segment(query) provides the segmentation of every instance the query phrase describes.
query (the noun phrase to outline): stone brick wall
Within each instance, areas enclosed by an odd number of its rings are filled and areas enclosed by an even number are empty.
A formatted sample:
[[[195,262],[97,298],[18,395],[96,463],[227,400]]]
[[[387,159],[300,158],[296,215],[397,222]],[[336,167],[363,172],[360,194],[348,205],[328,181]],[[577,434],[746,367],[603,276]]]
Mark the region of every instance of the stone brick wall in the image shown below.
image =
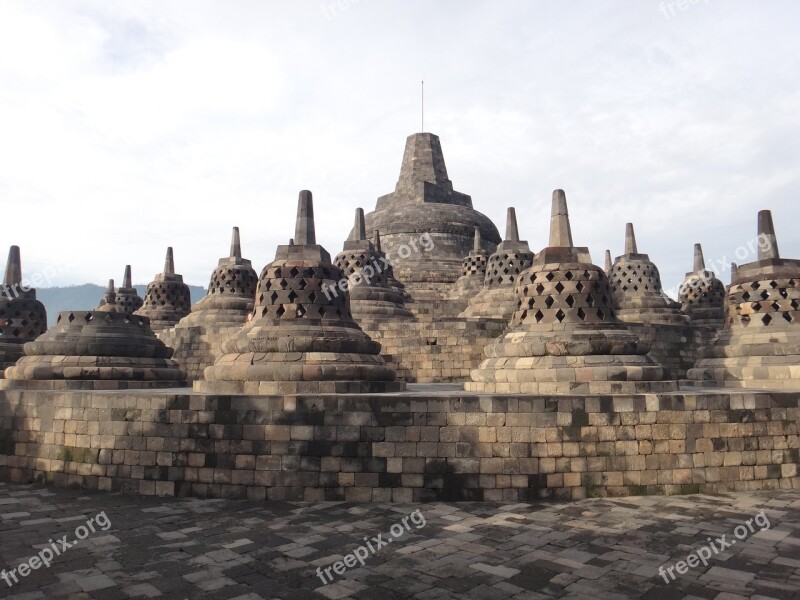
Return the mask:
[[[510,502],[546,498],[729,491],[800,487],[798,473],[800,393],[690,393],[605,397],[551,397],[448,395],[233,397],[157,392],[50,392],[0,391],[0,479],[8,481],[44,481],[52,484],[131,493],[235,498],[370,501],[478,500]]]

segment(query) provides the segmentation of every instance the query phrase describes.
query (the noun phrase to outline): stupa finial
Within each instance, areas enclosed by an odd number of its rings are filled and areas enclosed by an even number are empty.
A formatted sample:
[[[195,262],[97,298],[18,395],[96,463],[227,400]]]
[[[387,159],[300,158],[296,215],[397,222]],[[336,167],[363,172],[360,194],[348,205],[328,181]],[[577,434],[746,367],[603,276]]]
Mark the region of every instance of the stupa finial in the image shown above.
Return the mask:
[[[772,218],[771,210],[761,210],[758,214],[758,244],[759,246],[758,259],[763,260],[776,259],[780,258],[777,241]]]
[[[125,268],[123,280],[123,285],[120,287],[129,289],[133,287],[132,282],[131,265],[126,265]]]
[[[374,245],[378,253],[382,252],[381,245],[380,231],[376,228],[374,231]]]
[[[701,243],[694,243],[694,272],[698,273],[705,270],[705,263]]]
[[[355,221],[353,234],[354,236],[353,241],[361,241],[366,239],[366,234],[365,217],[363,208],[359,207],[360,208],[356,208],[355,215]]]
[[[609,249],[605,249],[605,267],[604,269],[607,274],[611,272],[612,266],[612,262],[611,253]]]
[[[519,236],[516,216],[514,207],[508,207],[507,212],[506,231],[505,240],[517,242],[519,241]]]
[[[479,252],[481,249],[481,235],[479,227],[475,226],[474,231],[473,252]]]
[[[306,190],[302,190],[299,195],[298,204],[295,235],[293,239],[296,245],[316,245],[312,192]]]
[[[233,227],[231,246],[230,253],[230,258],[233,258],[237,260],[241,260],[242,256],[240,238],[239,227]]]
[[[638,250],[635,235],[634,228],[632,223],[626,223],[625,244],[625,254],[638,254]]]
[[[20,251],[20,246],[12,245],[9,250],[8,260],[3,283],[8,287],[15,286],[21,284],[22,278]]]
[[[173,247],[168,247],[165,260],[164,273],[166,275],[174,275],[175,271],[173,251]]]
[[[563,189],[558,189],[553,192],[552,198],[552,202],[549,245],[552,247],[572,247],[573,243],[565,193]]]

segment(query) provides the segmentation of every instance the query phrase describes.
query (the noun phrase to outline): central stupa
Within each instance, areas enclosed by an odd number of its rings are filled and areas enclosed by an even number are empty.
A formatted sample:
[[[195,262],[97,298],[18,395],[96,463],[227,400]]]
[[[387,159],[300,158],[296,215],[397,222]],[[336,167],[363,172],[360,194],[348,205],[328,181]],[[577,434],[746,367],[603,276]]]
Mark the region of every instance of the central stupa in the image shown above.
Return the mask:
[[[394,192],[378,198],[375,211],[366,214],[366,231],[380,231],[383,250],[392,262],[397,280],[410,285],[413,296],[415,287],[434,287],[448,293],[461,274],[462,259],[472,250],[476,227],[480,230],[481,247],[490,255],[501,240],[496,227],[488,217],[473,209],[471,196],[454,190],[448,176],[439,138],[431,133],[416,133],[407,138],[400,174]]]

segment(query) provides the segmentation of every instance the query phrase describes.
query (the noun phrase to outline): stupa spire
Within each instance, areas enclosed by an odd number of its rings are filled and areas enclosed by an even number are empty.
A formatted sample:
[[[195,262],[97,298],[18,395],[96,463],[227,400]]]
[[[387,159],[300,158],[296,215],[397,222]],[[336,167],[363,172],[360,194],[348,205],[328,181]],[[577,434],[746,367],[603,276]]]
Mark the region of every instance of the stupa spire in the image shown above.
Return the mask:
[[[132,288],[132,282],[131,265],[126,265],[124,273],[122,288]]]
[[[374,231],[374,245],[377,251],[377,252],[381,253],[382,252],[381,243],[380,232],[377,228]]]
[[[635,235],[634,228],[632,223],[626,223],[625,246],[625,254],[638,254],[638,250]]]
[[[233,227],[231,246],[230,253],[230,257],[239,261],[242,257],[239,228],[237,227]]]
[[[517,242],[519,241],[519,235],[516,216],[514,207],[508,207],[507,212],[506,231],[505,240]]]
[[[554,247],[572,247],[573,243],[565,193],[563,189],[558,189],[553,192],[552,199],[551,217],[549,246]]]
[[[694,248],[694,272],[698,273],[705,270],[705,263],[701,243],[695,243]]]
[[[7,287],[15,286],[20,284],[22,280],[22,276],[20,252],[20,246],[12,245],[9,250],[8,260],[3,283]]]
[[[759,247],[758,260],[780,259],[779,251],[771,213],[771,210],[761,210],[758,214],[758,239]]]
[[[612,266],[612,262],[611,253],[609,249],[605,249],[605,267],[604,269],[607,274],[611,272]]]
[[[174,275],[175,271],[173,251],[173,247],[168,247],[167,249],[164,268],[164,275]]]
[[[364,212],[363,208],[358,207],[355,212],[355,219],[353,235],[354,235],[353,240],[356,241],[366,240],[366,229]]]
[[[295,245],[316,245],[312,192],[303,189],[299,194],[295,234],[293,241]]]
[[[479,252],[481,249],[481,235],[479,227],[475,226],[474,229],[473,252]]]

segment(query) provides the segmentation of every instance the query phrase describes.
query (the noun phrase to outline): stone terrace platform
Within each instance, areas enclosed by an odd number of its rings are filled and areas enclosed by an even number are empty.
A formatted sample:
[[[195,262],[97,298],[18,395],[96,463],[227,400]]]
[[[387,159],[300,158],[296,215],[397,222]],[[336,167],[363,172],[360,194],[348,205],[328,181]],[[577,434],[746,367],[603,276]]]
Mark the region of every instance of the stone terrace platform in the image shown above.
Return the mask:
[[[54,560],[51,567],[33,571],[10,589],[1,579],[0,598],[29,599],[109,600],[135,598],[262,600],[403,599],[545,600],[549,598],[679,600],[794,599],[800,597],[800,490],[727,494],[582,500],[568,503],[433,503],[420,505],[234,501],[135,497],[113,494],[88,494],[79,490],[53,490],[32,485],[0,484],[0,568],[12,569],[33,555],[49,540],[66,535],[71,542],[76,528],[103,510],[111,524],[107,531],[99,530]],[[659,574],[659,565],[670,566],[725,533],[730,541],[735,528],[764,509],[771,527],[748,536],[667,585]],[[408,532],[324,586],[315,573],[362,545],[364,537],[387,536],[391,527],[418,508],[426,522],[420,529],[412,524]]]
[[[452,385],[429,385],[399,393],[265,396],[198,395],[187,390],[133,391],[0,391],[0,481],[49,483],[58,486],[146,495],[210,497],[234,499],[375,502],[407,502],[464,500],[514,502],[550,498],[579,500],[588,497],[800,489],[799,392],[692,390],[658,394],[533,396],[465,393]]]

